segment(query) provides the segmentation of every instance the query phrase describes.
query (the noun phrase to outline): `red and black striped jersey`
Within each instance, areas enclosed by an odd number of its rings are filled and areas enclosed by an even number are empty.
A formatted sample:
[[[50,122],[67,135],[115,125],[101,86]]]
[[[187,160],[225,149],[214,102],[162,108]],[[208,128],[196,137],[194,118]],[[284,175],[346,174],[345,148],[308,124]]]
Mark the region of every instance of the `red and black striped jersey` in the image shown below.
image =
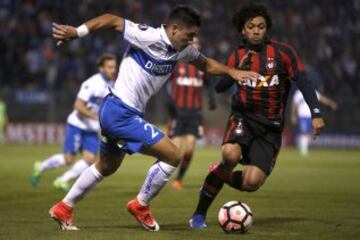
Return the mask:
[[[175,69],[171,77],[172,82],[171,89],[171,98],[174,104],[178,110],[187,110],[191,111],[196,110],[196,111],[201,110],[202,106],[202,92],[204,81],[204,73],[196,68],[195,66],[184,62],[180,62]]]
[[[228,60],[228,66],[240,68],[244,70],[249,70],[257,72],[265,77],[256,81],[249,81],[242,83],[238,82],[238,88],[237,92],[233,97],[232,107],[234,111],[239,111],[265,121],[279,126],[283,125],[284,114],[291,83],[290,81],[295,79],[304,72],[303,64],[298,55],[290,45],[272,40],[266,43],[261,49],[244,60],[242,66],[238,66],[240,61],[247,53],[245,46],[241,46],[231,54]]]

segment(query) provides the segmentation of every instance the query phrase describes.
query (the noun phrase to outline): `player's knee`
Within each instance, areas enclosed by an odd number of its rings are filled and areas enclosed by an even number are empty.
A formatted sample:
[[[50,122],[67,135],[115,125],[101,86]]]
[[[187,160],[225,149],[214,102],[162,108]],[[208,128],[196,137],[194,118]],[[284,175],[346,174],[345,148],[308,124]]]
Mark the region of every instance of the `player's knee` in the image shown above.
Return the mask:
[[[67,165],[69,165],[73,164],[75,160],[75,156],[74,156],[70,154],[65,154],[64,157]]]
[[[119,167],[121,163],[121,161],[117,161],[117,159],[110,159],[108,156],[106,157],[102,155],[102,156],[99,161],[96,162],[96,166],[100,173],[105,177],[109,176],[116,172],[116,171]]]
[[[106,177],[111,175],[116,172],[116,171],[118,168],[119,167],[114,164],[102,163],[97,163],[97,168],[101,174],[102,176]]]
[[[261,179],[257,178],[247,178],[249,179],[244,179],[242,185],[242,189],[243,191],[252,192],[256,191],[262,186],[263,182]]]
[[[231,149],[225,148],[224,148],[222,152],[222,156],[223,160],[226,164],[235,165],[239,162],[241,154],[240,154],[237,152],[231,151]]]
[[[83,157],[84,160],[90,165],[96,162],[96,156],[93,154],[84,154]]]

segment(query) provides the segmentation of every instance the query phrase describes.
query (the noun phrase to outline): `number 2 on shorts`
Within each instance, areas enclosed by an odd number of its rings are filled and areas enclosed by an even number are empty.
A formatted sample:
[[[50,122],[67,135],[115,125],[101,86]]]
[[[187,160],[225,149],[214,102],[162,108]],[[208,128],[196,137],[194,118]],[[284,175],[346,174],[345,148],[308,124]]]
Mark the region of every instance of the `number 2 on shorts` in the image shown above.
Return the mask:
[[[147,123],[145,125],[144,123],[144,128],[146,131],[150,128],[151,132],[151,136],[153,140],[159,133],[154,127],[154,126],[148,123]]]

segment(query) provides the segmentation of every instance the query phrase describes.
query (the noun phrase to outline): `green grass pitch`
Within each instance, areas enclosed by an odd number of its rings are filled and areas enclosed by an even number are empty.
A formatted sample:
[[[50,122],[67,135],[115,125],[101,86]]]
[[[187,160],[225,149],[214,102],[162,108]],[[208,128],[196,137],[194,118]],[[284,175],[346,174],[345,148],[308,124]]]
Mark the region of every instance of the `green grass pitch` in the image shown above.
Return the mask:
[[[81,202],[77,206],[75,213],[75,223],[82,230],[75,232],[61,232],[48,215],[48,209],[65,195],[53,189],[52,182],[57,175],[63,172],[64,168],[46,173],[37,188],[32,188],[28,182],[34,160],[41,160],[60,150],[60,146],[22,145],[0,145],[0,239],[150,239],[208,239],[307,239],[360,239],[360,150],[313,150],[308,158],[301,158],[295,149],[287,148],[282,149],[275,168],[267,182],[259,191],[252,193],[237,192],[225,186],[208,213],[208,228],[204,230],[189,229],[188,222],[198,199],[198,190],[203,181],[210,163],[218,161],[220,155],[219,148],[201,148],[196,151],[190,170],[186,177],[183,190],[175,192],[168,184],[152,203],[152,210],[161,227],[159,232],[153,233],[142,230],[126,210],[126,202],[136,195],[143,181],[149,166],[153,163],[153,159],[137,155],[126,158],[117,173],[105,180]],[[231,235],[223,233],[217,222],[217,212],[221,205],[230,200],[240,200],[249,204],[254,214],[254,225],[246,235]]]

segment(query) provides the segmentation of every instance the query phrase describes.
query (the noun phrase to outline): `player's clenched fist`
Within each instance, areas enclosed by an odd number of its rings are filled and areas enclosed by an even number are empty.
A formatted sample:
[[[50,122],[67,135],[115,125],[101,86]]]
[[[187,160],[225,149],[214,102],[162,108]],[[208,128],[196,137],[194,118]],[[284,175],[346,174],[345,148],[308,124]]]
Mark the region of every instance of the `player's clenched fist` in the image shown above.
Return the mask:
[[[313,118],[312,122],[313,132],[313,139],[315,140],[320,133],[321,129],[324,128],[325,124],[323,118]]]
[[[52,35],[55,40],[57,40],[57,44],[58,46],[62,44],[65,41],[78,37],[77,29],[75,27],[67,25],[63,25],[55,23],[53,23],[52,31]]]

